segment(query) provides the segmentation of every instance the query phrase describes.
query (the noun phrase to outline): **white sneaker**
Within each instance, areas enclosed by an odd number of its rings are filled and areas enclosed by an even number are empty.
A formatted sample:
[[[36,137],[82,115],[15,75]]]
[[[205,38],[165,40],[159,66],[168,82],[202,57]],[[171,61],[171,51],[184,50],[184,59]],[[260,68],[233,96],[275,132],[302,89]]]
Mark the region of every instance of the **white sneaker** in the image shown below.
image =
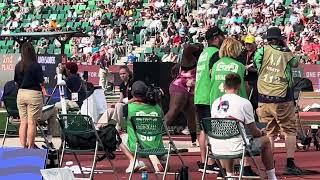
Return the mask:
[[[134,168],[134,172],[139,171],[146,170],[147,168],[147,167],[144,163],[143,161],[136,161],[135,167]],[[134,161],[130,161],[130,163],[127,169],[126,168],[126,173],[131,173],[132,168],[134,163]]]
[[[181,133],[186,135],[190,135],[190,132],[187,126],[185,129],[181,131]]]
[[[192,147],[197,148],[195,147],[199,147],[199,143],[197,139],[195,142],[192,142]]]

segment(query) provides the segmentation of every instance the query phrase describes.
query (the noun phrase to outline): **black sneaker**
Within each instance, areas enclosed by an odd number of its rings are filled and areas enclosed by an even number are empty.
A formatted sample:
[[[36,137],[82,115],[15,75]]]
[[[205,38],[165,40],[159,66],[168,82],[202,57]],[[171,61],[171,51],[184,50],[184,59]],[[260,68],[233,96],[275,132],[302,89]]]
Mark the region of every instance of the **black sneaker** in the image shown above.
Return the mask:
[[[243,176],[252,176],[250,177],[255,176],[259,177],[259,175],[252,170],[250,166],[248,167],[244,167]]]
[[[216,164],[211,164],[213,165],[207,165],[206,173],[211,174],[215,173],[218,174],[220,169]],[[199,160],[197,163],[199,168],[198,171],[203,173],[204,171],[204,163],[201,163]]]
[[[293,167],[287,167],[286,166],[284,175],[311,175],[320,174],[320,172],[319,171],[311,170],[303,169],[298,167],[294,165]]]
[[[284,175],[302,175],[303,174],[303,170],[300,168],[294,165],[295,166],[291,167],[286,166],[285,170]]]

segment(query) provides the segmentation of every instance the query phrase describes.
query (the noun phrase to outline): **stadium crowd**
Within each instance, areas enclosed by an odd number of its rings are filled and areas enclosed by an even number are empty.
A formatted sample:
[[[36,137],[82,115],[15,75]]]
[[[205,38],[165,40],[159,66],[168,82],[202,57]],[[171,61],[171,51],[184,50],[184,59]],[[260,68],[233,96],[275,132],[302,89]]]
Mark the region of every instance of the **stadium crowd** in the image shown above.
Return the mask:
[[[301,62],[308,63],[316,63],[319,59],[319,27],[320,7],[316,1],[268,1],[245,1],[241,0],[233,2],[213,1],[199,7],[199,11],[193,12],[189,3],[182,0],[165,3],[157,0],[145,4],[141,1],[123,2],[112,1],[108,3],[97,0],[95,9],[89,2],[67,1],[63,2],[53,1],[39,1],[7,1],[2,4],[1,15],[1,34],[7,34],[13,32],[27,32],[77,30],[87,32],[91,37],[74,38],[68,47],[71,58],[84,64],[96,64],[97,60],[95,54],[105,50],[105,60],[113,64],[123,56],[130,56],[133,46],[140,45],[137,41],[144,42],[151,37],[153,50],[140,54],[134,54],[141,61],[154,52],[159,60],[176,62],[178,51],[169,49],[180,47],[185,42],[202,42],[204,33],[208,27],[215,25],[219,27],[229,35],[241,40],[249,34],[254,36],[259,47],[263,44],[262,36],[270,26],[278,26],[286,36],[288,47],[301,57]],[[46,40],[37,41],[37,47],[43,52],[50,47],[58,48],[62,45],[56,40]],[[58,7],[69,7],[63,9]],[[133,61],[138,59],[134,57]]]

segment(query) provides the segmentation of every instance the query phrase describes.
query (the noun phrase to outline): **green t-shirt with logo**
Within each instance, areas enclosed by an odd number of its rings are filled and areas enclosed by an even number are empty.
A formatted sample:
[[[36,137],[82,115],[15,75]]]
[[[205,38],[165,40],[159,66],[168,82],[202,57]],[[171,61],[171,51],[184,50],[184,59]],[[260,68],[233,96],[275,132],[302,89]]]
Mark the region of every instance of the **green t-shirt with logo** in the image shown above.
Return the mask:
[[[218,98],[225,94],[224,85],[226,75],[230,74],[231,73],[236,73],[240,75],[242,82],[239,92],[239,95],[244,98],[247,98],[246,88],[244,80],[244,78],[246,70],[245,66],[241,63],[237,61],[232,58],[227,57],[223,57],[213,65],[212,71],[211,82],[212,88],[211,86],[210,97],[210,104],[212,105],[213,102]]]
[[[219,51],[219,49],[215,47],[206,47],[201,54],[197,63],[196,81],[195,85],[194,102],[195,104],[202,105],[210,105],[210,97],[209,99],[211,85],[210,74],[210,66],[209,68],[210,61],[212,56]]]
[[[131,123],[130,118],[134,116],[146,116],[163,117],[163,114],[161,109],[159,105],[142,104],[133,102],[128,104],[128,112],[127,123],[128,143],[128,148],[131,152],[135,152],[136,138],[133,128]],[[162,135],[152,136],[145,136],[137,134],[139,139],[140,139],[143,147],[146,148],[163,148],[164,146],[163,144]]]

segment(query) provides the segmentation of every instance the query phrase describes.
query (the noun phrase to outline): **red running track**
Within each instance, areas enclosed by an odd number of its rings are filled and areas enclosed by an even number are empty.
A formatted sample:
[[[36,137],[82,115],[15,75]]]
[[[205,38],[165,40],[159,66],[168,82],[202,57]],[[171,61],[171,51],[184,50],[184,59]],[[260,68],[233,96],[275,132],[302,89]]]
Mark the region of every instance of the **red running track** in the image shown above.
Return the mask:
[[[320,151],[309,150],[308,152],[297,152],[295,157],[296,163],[299,167],[311,170],[315,170],[320,171]],[[286,154],[284,149],[277,149],[275,154],[277,177],[280,179],[292,180],[309,179],[316,180],[320,180],[320,173],[315,175],[301,176],[289,176],[283,175],[285,163],[286,163]],[[183,159],[188,167],[193,180],[199,180],[201,177],[201,173],[197,172],[197,166],[196,162],[200,159],[199,153],[183,153]],[[125,170],[130,163],[122,153],[117,153],[115,160],[113,160],[119,176],[119,179],[128,179],[129,175],[125,173]],[[170,162],[171,172],[176,172],[179,167],[181,166],[180,162],[176,156],[172,156],[172,158]],[[105,173],[101,174],[96,174],[94,180],[108,180],[115,179],[113,175],[109,173]],[[80,158],[81,164],[90,168],[92,156],[86,155],[81,155]],[[146,159],[142,159],[148,167],[148,171],[149,179],[155,179],[151,166]],[[102,161],[97,164],[97,169],[105,169],[110,167],[107,161]],[[66,155],[64,162],[68,161],[72,161],[75,163],[74,157],[70,155]],[[135,173],[133,179],[136,180],[141,180],[141,173]],[[174,175],[168,175],[166,179],[170,180],[174,180]],[[215,175],[206,175],[207,179],[215,179]],[[260,163],[260,168],[263,168],[259,157],[256,157]],[[77,175],[75,176],[81,178],[81,175]],[[161,175],[159,175],[160,180]]]

